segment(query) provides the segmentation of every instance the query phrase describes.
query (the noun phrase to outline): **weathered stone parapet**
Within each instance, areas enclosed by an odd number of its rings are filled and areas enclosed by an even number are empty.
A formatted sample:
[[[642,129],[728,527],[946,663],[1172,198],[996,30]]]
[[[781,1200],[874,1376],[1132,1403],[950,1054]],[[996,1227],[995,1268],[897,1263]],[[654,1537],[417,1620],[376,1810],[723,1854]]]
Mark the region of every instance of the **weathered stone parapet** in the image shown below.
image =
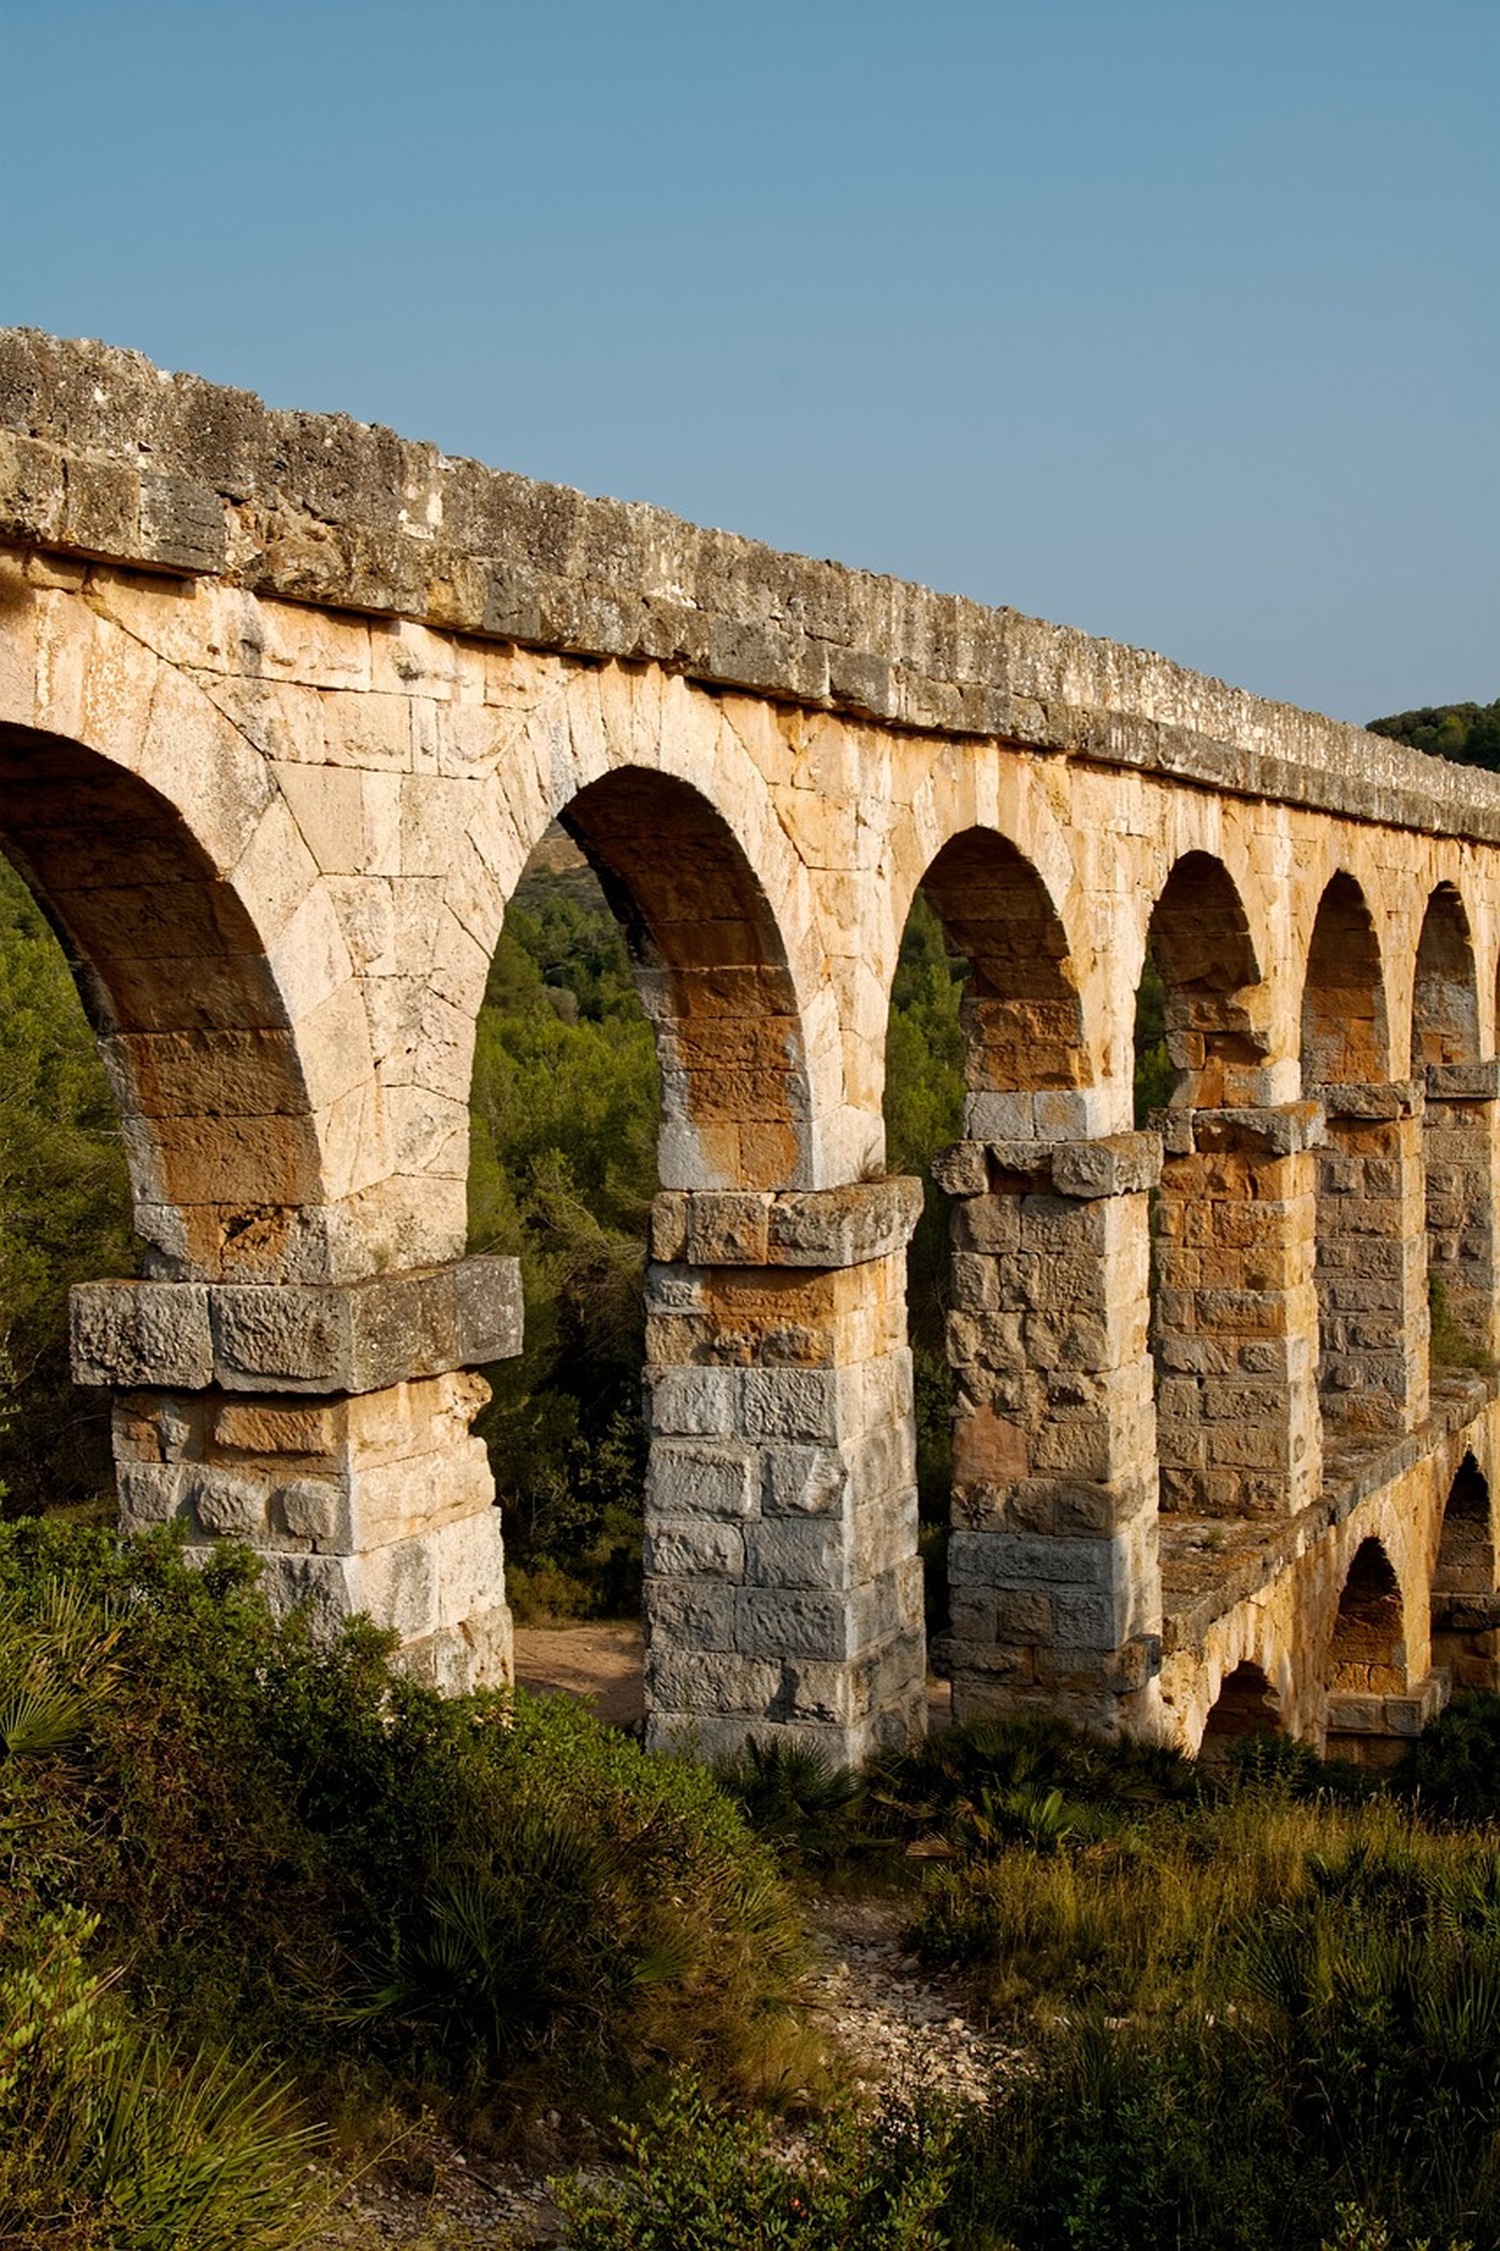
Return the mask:
[[[651,1443],[646,1510],[645,1582],[647,1737],[653,1744],[712,1752],[784,1732],[846,1763],[921,1731],[925,1713],[925,1643],[917,1530],[910,1356],[905,1335],[904,1245],[920,1206],[920,1183],[891,1180],[840,1190],[754,1197],[676,1196],[657,1199],[652,1245],[679,1249],[647,1270],[647,1390]]]
[[[1156,1208],[1155,1350],[1160,1376],[1156,1409],[1162,1507],[1191,1515],[1239,1518],[1292,1514],[1317,1495],[1321,1477],[1321,1443],[1316,1371],[1318,1325],[1315,1280],[1315,1151],[1323,1145],[1327,1124],[1320,1104],[1305,1102],[1279,1107],[1164,1112],[1165,1159]]]
[[[1433,833],[1500,839],[1500,782],[1342,724],[1264,701],[1144,652],[878,575],[789,555],[663,513],[505,474],[342,417],[267,410],[253,394],[159,371],[137,354],[16,329],[0,331],[0,540],[168,577],[210,577],[285,601],[422,623],[443,631],[631,662],[652,661],[700,680],[908,728],[1028,742],[1101,765],[1135,768]]]
[[[1147,1350],[1148,1270],[1147,1193],[1160,1172],[1160,1144],[1153,1135],[1129,1134],[1080,1143],[963,1143],[937,1158],[934,1177],[953,1196],[953,1301],[946,1346],[959,1380],[949,1567],[955,1716],[1062,1710],[1087,1724],[1113,1729],[1140,1713],[1160,1662],[1152,1380]]]
[[[1324,1419],[1349,1434],[1416,1429],[1428,1413],[1428,1320],[1422,1152],[1423,1084],[1408,1081],[1388,1083],[1332,1083],[1312,1090],[1327,1115],[1326,1141],[1317,1154],[1316,1278],[1319,1322],[1319,1388]]]
[[[514,1258],[472,1256],[449,1264],[340,1284],[275,1285],[117,1280],[75,1285],[70,1299],[74,1380],[82,1384],[323,1394],[372,1392],[399,1382],[514,1356],[521,1350],[522,1303],[519,1264]]]
[[[520,1351],[520,1272],[514,1259],[480,1257],[341,1286],[118,1282],[79,1285],[71,1295],[76,1380],[115,1386],[114,1443],[123,1530],[180,1522],[192,1547],[234,1537],[258,1551],[267,1595],[282,1612],[303,1602],[328,1627],[360,1610],[399,1635],[403,1663],[448,1690],[504,1681],[511,1675],[511,1623],[505,1598],[501,1528],[485,1446],[469,1430],[489,1391],[472,1369]]]

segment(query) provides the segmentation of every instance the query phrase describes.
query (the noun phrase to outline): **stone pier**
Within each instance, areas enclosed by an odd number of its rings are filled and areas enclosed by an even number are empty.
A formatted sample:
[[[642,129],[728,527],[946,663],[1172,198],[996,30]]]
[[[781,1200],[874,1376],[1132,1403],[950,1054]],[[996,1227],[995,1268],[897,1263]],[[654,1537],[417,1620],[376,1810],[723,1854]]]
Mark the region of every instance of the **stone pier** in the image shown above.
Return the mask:
[[[1323,1137],[1323,1113],[1315,1103],[1281,1106],[1169,1111],[1157,1214],[1154,1343],[1160,1376],[1156,1413],[1163,1509],[1190,1516],[1248,1518],[1290,1515],[1317,1496],[1321,1473],[1321,1432],[1316,1375],[1316,1338],[1314,1149]]]
[[[1127,1134],[1084,1142],[961,1143],[938,1160],[934,1177],[957,1202],[953,1217],[953,1299],[946,1344],[959,1385],[949,1566],[954,1717],[1056,1712],[1111,1731],[1143,1715],[1160,1658],[1160,1594],[1151,1363],[1148,1354],[1148,1195],[1160,1172],[1159,1142],[1150,1134]]]
[[[905,1248],[922,1203],[920,1182],[899,1178],[829,1191],[663,1193],[653,1209],[647,1336],[650,1456],[644,1553],[648,1741],[710,1755],[774,1733],[789,1734],[844,1764],[919,1734],[925,1723],[925,1644],[905,1301]]]
[[[113,1432],[123,1530],[181,1521],[191,1548],[228,1536],[251,1543],[262,1557],[262,1585],[281,1612],[303,1602],[329,1627],[359,1611],[399,1634],[405,1666],[449,1691],[508,1680],[512,1653],[500,1523],[486,1451],[469,1426],[489,1393],[474,1369],[520,1352],[522,1295],[516,1260],[475,1256],[441,1267],[340,1285],[247,1285],[117,1280],[78,1286],[71,1295],[74,1380],[114,1388]]]
[[[1430,1065],[1426,1073],[1425,1137],[1426,1250],[1429,1277],[1441,1290],[1446,1310],[1478,1354],[1494,1358],[1500,1345],[1500,1310],[1496,1286],[1496,1222],[1500,1062],[1491,1060],[1474,1064]]]
[[[1314,1091],[1327,1117],[1325,1145],[1316,1152],[1319,1386],[1326,1418],[1346,1435],[1407,1431],[1418,1427],[1428,1412],[1427,1265],[1422,1156],[1423,1089],[1414,1082],[1366,1085],[1346,1082],[1321,1086]]]

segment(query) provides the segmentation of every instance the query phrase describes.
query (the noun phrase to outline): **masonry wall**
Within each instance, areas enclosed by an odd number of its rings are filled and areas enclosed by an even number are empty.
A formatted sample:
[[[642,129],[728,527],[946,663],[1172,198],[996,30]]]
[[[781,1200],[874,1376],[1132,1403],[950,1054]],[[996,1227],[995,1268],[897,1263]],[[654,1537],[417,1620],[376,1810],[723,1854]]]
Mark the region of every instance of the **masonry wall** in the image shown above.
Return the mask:
[[[135,1294],[82,1298],[79,1369],[118,1388],[121,1485],[132,1518],[186,1516],[196,1538],[248,1530],[284,1586],[372,1604],[442,1679],[503,1675],[506,1645],[495,1522],[469,1430],[474,1368],[515,1342],[475,1313],[464,1194],[474,1025],[507,900],[551,819],[572,818],[635,911],[667,1098],[660,1179],[698,1215],[653,1272],[652,1721],[664,1735],[731,1724],[827,1729],[844,1745],[915,1726],[919,1669],[900,1250],[876,1231],[803,1268],[692,1237],[715,1196],[840,1198],[878,1185],[889,990],[912,896],[939,858],[978,948],[966,1133],[986,1178],[963,1188],[951,1346],[963,1389],[954,1599],[973,1709],[1067,1701],[1102,1725],[1169,1723],[1192,1741],[1246,1570],[1267,1606],[1316,1613],[1329,1433],[1341,1419],[1340,1492],[1392,1441],[1413,1449],[1383,1482],[1415,1524],[1420,1464],[1443,1450],[1425,1391],[1424,1267],[1438,1268],[1482,1355],[1493,1332],[1493,1087],[1442,1073],[1492,1071],[1500,942],[1500,784],[1077,634],[483,470],[345,421],[282,414],[119,353],[0,334],[0,830],[74,948],[120,1101],[145,1273]],[[1163,1180],[1077,1193],[1069,1165],[1129,1165],[1135,996],[1154,913],[1187,863],[1212,874],[1240,960],[1216,988],[1212,944],[1180,948],[1179,1051],[1194,1080],[1157,1134]],[[1386,1027],[1363,1119],[1304,1074],[1304,1001],[1318,909],[1335,883],[1363,904],[1368,1022]],[[1409,1046],[1424,935],[1441,892],[1441,984],[1480,1060],[1435,1063]],[[1323,1726],[1328,1669],[1311,1640],[1268,1662],[1300,1727]],[[255,1298],[267,1355],[225,1381],[240,1292]],[[1206,1614],[1184,1579],[1189,1554],[1228,1556]],[[1424,1595],[1407,1595],[1407,1667],[1427,1664]],[[1151,1194],[1160,1194],[1155,1299],[1145,1250]]]

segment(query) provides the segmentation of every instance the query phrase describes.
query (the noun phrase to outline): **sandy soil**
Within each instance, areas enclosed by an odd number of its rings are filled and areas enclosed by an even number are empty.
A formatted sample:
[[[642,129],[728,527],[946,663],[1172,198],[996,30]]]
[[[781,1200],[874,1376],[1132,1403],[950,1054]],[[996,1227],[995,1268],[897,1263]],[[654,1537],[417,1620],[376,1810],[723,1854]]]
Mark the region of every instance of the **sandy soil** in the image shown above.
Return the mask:
[[[515,1629],[515,1670],[517,1683],[533,1690],[566,1694],[591,1703],[601,1720],[618,1727],[638,1724],[643,1716],[642,1677],[643,1643],[641,1629],[637,1623],[608,1621]]]

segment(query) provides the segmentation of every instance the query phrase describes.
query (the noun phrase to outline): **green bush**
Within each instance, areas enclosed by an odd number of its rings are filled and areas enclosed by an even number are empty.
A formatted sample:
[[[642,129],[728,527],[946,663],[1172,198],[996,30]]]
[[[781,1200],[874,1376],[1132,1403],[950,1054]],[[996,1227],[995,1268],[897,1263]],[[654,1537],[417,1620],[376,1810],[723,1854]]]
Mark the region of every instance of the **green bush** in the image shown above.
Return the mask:
[[[953,2127],[938,2114],[889,2106],[872,2119],[837,2108],[803,2137],[803,2148],[794,2155],[774,2147],[764,2122],[733,2114],[709,2103],[691,2079],[679,2078],[668,2088],[649,2125],[623,2125],[624,2178],[606,2185],[580,2180],[553,2184],[568,2227],[568,2251],[818,2251],[941,2251],[947,2240],[936,2224],[947,2195],[953,2164]]]
[[[394,2086],[448,2088],[490,2099],[500,2078],[554,2076],[579,2095],[679,2060],[753,2091],[803,2055],[783,2005],[799,1962],[800,1928],[768,1854],[702,1770],[648,1753],[563,1701],[489,1695],[445,1700],[391,1670],[385,1638],[358,1624],[320,1648],[300,1620],[277,1624],[255,1591],[252,1559],[223,1549],[194,1569],[166,1537],[118,1545],[100,1534],[33,1521],[4,1528],[0,1555],[0,1646],[44,1639],[60,1579],[107,1639],[114,1680],[69,1748],[0,1763],[0,1914],[80,1907],[97,1918],[102,1952],[186,2040],[235,2051],[262,2044],[299,2070],[381,2071]]]
[[[1488,1693],[1471,1693],[1458,1696],[1415,1743],[1407,1759],[1393,1777],[1392,1787],[1430,1814],[1463,1822],[1492,1822],[1500,1820],[1500,1696]]]

